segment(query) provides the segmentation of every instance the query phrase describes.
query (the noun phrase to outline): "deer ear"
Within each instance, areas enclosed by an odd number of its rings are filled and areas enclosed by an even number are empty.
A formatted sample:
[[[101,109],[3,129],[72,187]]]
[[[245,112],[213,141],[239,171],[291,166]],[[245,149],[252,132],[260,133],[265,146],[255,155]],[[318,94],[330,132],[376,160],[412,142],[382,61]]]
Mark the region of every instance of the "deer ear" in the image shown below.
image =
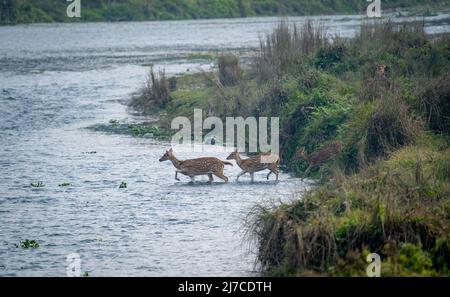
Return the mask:
[[[173,149],[171,148],[167,151],[169,152],[173,152]]]

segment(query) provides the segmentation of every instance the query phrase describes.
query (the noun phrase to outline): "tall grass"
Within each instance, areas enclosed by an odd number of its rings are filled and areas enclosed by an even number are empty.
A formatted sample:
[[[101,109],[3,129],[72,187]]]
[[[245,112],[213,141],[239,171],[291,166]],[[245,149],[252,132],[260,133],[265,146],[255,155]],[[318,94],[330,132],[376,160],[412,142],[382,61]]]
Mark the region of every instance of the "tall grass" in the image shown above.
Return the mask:
[[[273,32],[260,40],[260,50],[255,60],[254,69],[260,81],[277,79],[282,75],[287,73],[294,68],[296,64],[301,57],[310,53],[327,44],[327,32],[324,26],[315,24],[309,20],[299,28],[296,24],[290,24],[283,20]]]
[[[444,275],[449,272],[444,263],[450,252],[448,233],[449,188],[448,169],[442,169],[441,165],[449,163],[449,150],[441,151],[408,147],[397,153],[387,162],[380,162],[367,168],[359,174],[348,178],[342,177],[341,182],[331,186],[323,186],[306,195],[302,200],[289,204],[283,204],[275,208],[259,206],[255,207],[247,223],[258,243],[258,258],[266,275],[282,275],[286,276],[318,274],[333,275],[365,275],[366,268],[365,257],[368,253],[378,252],[382,257],[382,275],[387,276],[414,275]],[[404,260],[405,253],[410,257],[409,261]],[[418,261],[417,257],[423,257],[426,261]]]
[[[238,84],[243,78],[243,72],[239,64],[239,58],[234,55],[229,54],[227,55],[223,55],[218,58],[219,78],[220,81],[223,86],[233,86]]]
[[[152,66],[147,77],[144,85],[138,93],[138,95],[134,96],[131,100],[129,104],[132,107],[138,110],[145,111],[155,111],[166,107],[170,99],[170,86],[171,84],[165,73],[165,70],[159,70],[156,74]]]
[[[426,82],[422,91],[421,92],[419,103],[427,122],[432,130],[439,132],[443,132],[450,135],[450,75],[443,75]]]
[[[450,243],[449,226],[450,216],[450,152],[448,148],[449,102],[448,53],[450,48],[449,38],[431,38],[427,36],[421,23],[398,25],[391,22],[363,24],[360,32],[354,39],[332,43],[325,41],[323,45],[303,55],[301,50],[290,51],[295,43],[294,33],[285,25],[278,28],[263,42],[256,66],[261,78],[274,77],[266,93],[263,108],[270,114],[281,114],[283,160],[292,168],[301,172],[305,164],[298,165],[291,157],[301,146],[312,152],[328,141],[343,140],[344,148],[339,160],[346,174],[324,163],[319,170],[329,169],[331,178],[297,201],[271,207],[257,206],[249,216],[248,226],[258,245],[257,256],[265,275],[365,275],[367,265],[365,258],[369,253],[378,252],[382,258],[382,276],[449,275]],[[283,40],[284,45],[275,46],[279,40]]]

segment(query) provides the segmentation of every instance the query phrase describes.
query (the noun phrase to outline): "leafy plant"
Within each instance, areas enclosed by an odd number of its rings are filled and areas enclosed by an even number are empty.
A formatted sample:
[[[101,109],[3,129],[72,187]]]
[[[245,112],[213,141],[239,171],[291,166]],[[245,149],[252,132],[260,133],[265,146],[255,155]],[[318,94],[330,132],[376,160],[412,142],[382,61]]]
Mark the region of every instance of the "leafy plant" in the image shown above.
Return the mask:
[[[35,249],[40,247],[39,243],[37,241],[33,240],[26,239],[26,240],[20,242],[20,243],[20,247],[24,249],[28,249],[32,248]],[[19,245],[15,244],[17,245],[14,246],[19,247]]]

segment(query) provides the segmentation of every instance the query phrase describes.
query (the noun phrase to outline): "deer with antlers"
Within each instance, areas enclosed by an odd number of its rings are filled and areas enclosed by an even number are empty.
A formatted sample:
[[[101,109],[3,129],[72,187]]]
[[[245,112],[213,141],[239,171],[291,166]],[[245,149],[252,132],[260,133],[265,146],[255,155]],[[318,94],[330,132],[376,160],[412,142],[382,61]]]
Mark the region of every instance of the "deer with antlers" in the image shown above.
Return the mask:
[[[270,171],[267,176],[267,181],[272,173],[276,175],[276,179],[278,182],[280,159],[278,155],[270,153],[265,153],[254,156],[244,159],[242,159],[238,150],[233,151],[227,158],[227,160],[234,159],[242,171],[237,177],[237,182],[239,179],[239,177],[247,173],[250,173],[252,183],[254,180],[254,173],[262,170],[269,169]]]
[[[168,149],[165,153],[159,160],[161,162],[168,160],[170,160],[176,169],[175,175],[175,179],[179,181],[178,174],[179,173],[183,174],[191,178],[191,183],[195,182],[195,176],[204,175],[208,175],[209,180],[208,183],[212,183],[213,179],[213,175],[217,176],[226,182],[228,182],[228,178],[224,175],[223,171],[225,165],[229,165],[233,166],[233,164],[229,162],[220,160],[216,158],[212,157],[208,157],[186,160],[182,161],[177,159],[173,153],[173,149]]]
[[[308,155],[305,154],[305,147],[301,148],[296,154],[295,157],[296,159],[301,158],[305,160],[309,165],[302,177],[302,180],[308,174],[311,169],[324,163],[330,160],[334,160],[338,156],[342,149],[343,143],[340,141],[335,141],[328,144],[321,149],[314,152]]]

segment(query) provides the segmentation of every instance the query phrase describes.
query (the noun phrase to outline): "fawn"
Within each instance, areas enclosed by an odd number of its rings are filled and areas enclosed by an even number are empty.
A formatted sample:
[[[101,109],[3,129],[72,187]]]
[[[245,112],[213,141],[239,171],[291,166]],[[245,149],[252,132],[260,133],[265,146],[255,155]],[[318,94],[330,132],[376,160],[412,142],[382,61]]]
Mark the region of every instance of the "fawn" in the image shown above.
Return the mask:
[[[280,159],[278,155],[269,153],[265,153],[250,157],[246,159],[241,158],[238,150],[233,151],[227,158],[227,160],[235,159],[238,166],[243,170],[237,177],[237,182],[240,176],[244,175],[246,172],[250,173],[252,183],[254,180],[254,173],[262,170],[269,169],[270,171],[267,176],[268,181],[270,174],[274,173],[276,175],[276,179],[278,182],[279,171],[279,167]],[[262,156],[268,159],[266,160],[262,160]],[[268,162],[261,162],[266,161]]]
[[[302,177],[302,180],[309,172],[312,167],[318,166],[330,160],[335,159],[342,149],[343,143],[340,141],[335,141],[328,144],[321,149],[314,152],[308,155],[305,154],[305,148],[302,148],[297,152],[295,157],[296,159],[301,158],[305,160],[309,165]]]
[[[195,182],[195,176],[202,175],[208,175],[209,180],[208,183],[212,183],[213,179],[213,175],[217,176],[226,182],[228,182],[228,178],[223,174],[224,165],[229,165],[233,166],[233,164],[229,162],[223,161],[213,157],[209,157],[186,160],[182,161],[177,159],[173,153],[173,149],[168,149],[165,153],[159,160],[160,162],[170,160],[176,169],[175,175],[175,179],[179,182],[178,173],[183,174],[191,178],[191,183]]]

